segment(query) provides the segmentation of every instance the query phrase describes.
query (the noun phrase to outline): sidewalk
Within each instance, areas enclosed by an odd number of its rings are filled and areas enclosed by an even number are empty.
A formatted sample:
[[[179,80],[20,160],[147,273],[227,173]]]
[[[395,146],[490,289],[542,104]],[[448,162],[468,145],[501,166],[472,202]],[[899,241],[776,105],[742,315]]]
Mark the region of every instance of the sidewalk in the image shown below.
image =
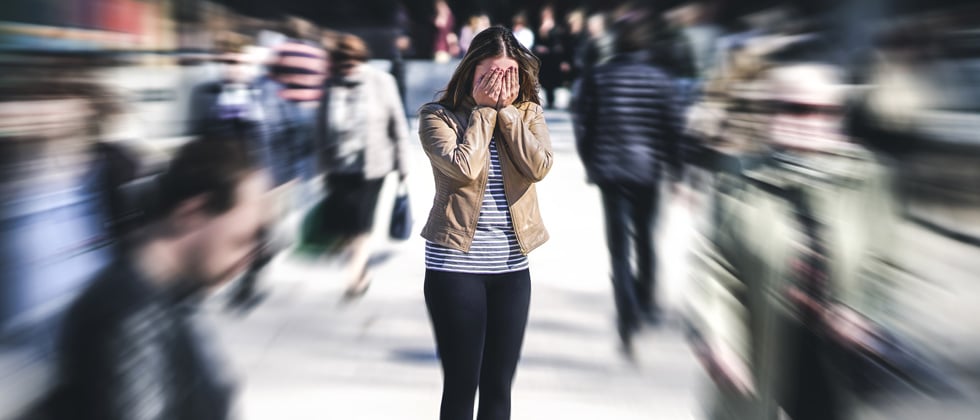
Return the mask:
[[[206,310],[236,373],[241,377],[240,407],[243,419],[437,419],[442,380],[422,295],[424,241],[416,235],[405,243],[390,243],[381,235],[373,286],[362,300],[349,305],[339,304],[343,286],[338,267],[282,256],[273,262],[263,279],[273,292],[263,304],[244,317],[224,312],[218,299]],[[617,350],[613,305],[598,192],[587,184],[572,143],[569,119],[562,113],[550,113],[557,160],[548,178],[538,186],[542,212],[553,239],[531,256],[533,287],[530,319],[523,355],[514,387],[513,419],[575,418],[642,419],[692,419],[697,417],[697,388],[702,382],[700,370],[679,334],[668,327],[645,333],[636,341],[637,363],[626,362]],[[432,174],[420,146],[412,149],[411,198],[418,232],[432,203]],[[377,222],[384,226],[394,185],[384,186]],[[666,248],[660,260],[674,257]],[[665,273],[677,274],[666,261]]]

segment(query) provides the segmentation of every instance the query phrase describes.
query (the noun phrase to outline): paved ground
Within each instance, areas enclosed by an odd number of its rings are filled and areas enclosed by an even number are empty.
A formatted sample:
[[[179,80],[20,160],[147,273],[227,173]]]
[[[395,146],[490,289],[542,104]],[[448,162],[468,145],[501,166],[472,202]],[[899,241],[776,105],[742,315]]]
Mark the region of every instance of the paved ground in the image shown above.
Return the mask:
[[[432,419],[437,417],[441,378],[422,294],[423,272],[423,241],[416,236],[403,243],[389,243],[379,234],[378,264],[371,290],[363,300],[349,305],[339,304],[342,283],[337,266],[283,255],[271,265],[264,280],[273,292],[264,304],[243,318],[221,311],[218,298],[208,312],[226,350],[232,355],[232,369],[244,379],[240,405],[245,419],[287,418],[296,420],[334,418],[381,419]],[[532,254],[533,299],[525,348],[514,391],[514,419],[568,418],[653,419],[688,419],[696,417],[699,370],[679,335],[669,328],[646,332],[638,343],[638,362],[628,363],[618,353],[613,325],[614,314],[605,252],[598,191],[584,183],[584,174],[573,148],[568,115],[549,112],[557,159],[552,173],[539,187],[542,211],[553,237],[549,244]],[[411,193],[418,231],[431,203],[433,179],[421,148],[414,148]],[[393,185],[385,186],[378,221],[386,220]],[[676,274],[676,261],[666,261],[666,272]],[[675,222],[665,236],[678,236]],[[672,297],[677,287],[665,287]],[[668,250],[661,259],[673,258]]]

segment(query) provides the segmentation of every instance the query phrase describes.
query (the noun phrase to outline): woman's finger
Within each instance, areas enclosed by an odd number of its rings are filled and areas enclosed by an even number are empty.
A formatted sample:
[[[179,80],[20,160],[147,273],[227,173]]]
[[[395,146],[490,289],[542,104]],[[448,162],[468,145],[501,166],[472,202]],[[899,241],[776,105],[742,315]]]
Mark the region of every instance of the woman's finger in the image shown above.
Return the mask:
[[[500,84],[499,83],[501,79],[501,71],[498,69],[494,69],[493,72],[490,83],[491,83],[491,86],[496,86],[494,85]]]
[[[488,89],[490,85],[491,73],[489,72],[481,76],[481,81],[479,85],[479,89],[483,92],[485,93]]]
[[[473,85],[473,88],[474,92],[483,89],[483,87],[485,79],[485,75],[481,75],[475,82]]]

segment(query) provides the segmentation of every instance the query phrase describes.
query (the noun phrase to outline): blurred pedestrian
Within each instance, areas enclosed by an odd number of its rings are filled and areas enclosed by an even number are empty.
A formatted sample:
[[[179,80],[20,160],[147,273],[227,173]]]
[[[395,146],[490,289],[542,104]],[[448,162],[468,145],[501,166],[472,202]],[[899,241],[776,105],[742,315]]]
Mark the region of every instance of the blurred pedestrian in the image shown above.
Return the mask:
[[[208,348],[209,338],[196,329],[193,305],[199,298],[241,272],[255,253],[259,231],[266,220],[264,200],[269,181],[251,160],[240,141],[204,138],[184,145],[159,179],[156,219],[131,239],[126,252],[94,279],[68,310],[60,341],[58,382],[45,407],[50,410],[48,418],[99,419],[229,419],[231,412],[234,384],[222,367],[221,359]]]
[[[453,57],[459,54],[459,50],[458,39],[455,33],[455,18],[448,4],[445,0],[436,0],[435,4],[436,14],[433,21],[436,32],[434,48],[434,57],[436,62],[444,63],[449,61]]]
[[[664,173],[673,181],[679,178],[680,167],[677,152],[682,117],[675,105],[675,94],[670,77],[660,68],[652,64],[649,49],[653,29],[649,23],[650,15],[641,9],[625,11],[615,27],[617,35],[614,55],[609,61],[594,68],[584,78],[574,111],[574,118],[577,147],[590,181],[598,185],[601,192],[605,214],[607,242],[612,264],[612,279],[618,316],[618,331],[625,352],[631,352],[631,338],[644,318],[656,322],[661,315],[656,296],[656,256],[653,236],[660,201],[658,192]],[[636,255],[636,272],[629,256]]]
[[[535,46],[535,38],[534,31],[527,27],[527,16],[522,12],[514,16],[512,23],[512,28],[513,34],[523,47],[530,50]]]
[[[708,401],[709,419],[846,419],[854,379],[875,381],[885,378],[864,376],[892,368],[904,378],[914,377],[901,370],[913,359],[910,352],[887,353],[894,348],[867,317],[893,305],[880,291],[880,266],[888,265],[895,215],[886,175],[872,154],[843,135],[843,102],[846,93],[838,67],[818,62],[779,63],[766,72],[766,101],[771,107],[766,125],[771,152],[769,157],[725,175],[715,203],[718,221],[695,249],[695,279],[704,295],[696,304],[693,339],[697,355],[717,385]]]
[[[362,39],[353,35],[341,35],[336,47],[330,54],[332,69],[324,91],[322,112],[319,118],[322,149],[320,158],[326,175],[327,200],[324,204],[323,226],[326,231],[340,236],[350,255],[347,265],[347,298],[360,297],[370,285],[369,259],[372,251],[371,236],[378,197],[385,177],[393,171],[398,171],[400,182],[404,182],[407,172],[408,127],[402,102],[398,94],[396,82],[391,75],[366,63],[371,53]]]
[[[477,420],[510,419],[510,391],[521,351],[530,298],[530,277],[527,254],[548,240],[538,207],[535,184],[546,176],[553,162],[550,140],[536,88],[539,60],[506,28],[494,26],[477,35],[439,101],[421,107],[419,136],[433,168],[436,189],[434,205],[421,235],[426,239],[425,264],[425,295],[444,375],[440,420],[473,419],[475,393],[479,390],[480,399]]]
[[[286,41],[275,47],[273,59],[269,66],[267,74],[261,76],[255,83],[261,108],[260,130],[270,157],[269,167],[274,189],[272,204],[278,209],[279,219],[285,219],[291,211],[296,209],[312,198],[311,183],[316,174],[314,150],[315,119],[326,71],[326,52],[313,40],[319,37],[311,23],[301,19],[291,18],[285,29]],[[248,309],[259,303],[264,295],[257,290],[259,273],[285,245],[277,237],[277,232],[263,231],[263,248],[247,272],[235,285],[229,304],[233,308]]]
[[[588,39],[589,35],[586,29],[586,17],[585,12],[581,9],[577,9],[570,12],[566,19],[568,30],[564,39],[564,54],[561,66],[564,74],[564,83],[570,87],[573,82],[579,78],[582,70],[579,61],[580,50]]]
[[[205,82],[195,88],[192,94],[190,114],[190,133],[199,136],[212,136],[235,138],[243,142],[251,153],[264,165],[271,165],[271,156],[267,148],[268,144],[263,137],[264,132],[261,123],[264,116],[259,89],[256,85],[256,58],[247,53],[246,44],[230,41],[220,47],[219,51],[213,58],[214,63],[218,65],[219,75],[217,79]]]
[[[485,14],[481,14],[472,16],[466,25],[461,29],[459,38],[460,56],[464,56],[468,50],[474,37],[480,32],[490,27],[490,18]]]
[[[551,5],[547,5],[541,9],[541,21],[534,48],[535,53],[541,61],[541,71],[540,78],[541,86],[545,93],[547,109],[555,109],[555,90],[563,84],[563,75],[562,64],[565,58],[565,43],[566,31],[564,27],[556,21],[554,7]]]
[[[599,64],[605,63],[613,54],[613,44],[614,36],[606,27],[607,16],[603,13],[596,13],[588,17],[585,36],[577,49],[575,60],[579,76],[583,75]]]

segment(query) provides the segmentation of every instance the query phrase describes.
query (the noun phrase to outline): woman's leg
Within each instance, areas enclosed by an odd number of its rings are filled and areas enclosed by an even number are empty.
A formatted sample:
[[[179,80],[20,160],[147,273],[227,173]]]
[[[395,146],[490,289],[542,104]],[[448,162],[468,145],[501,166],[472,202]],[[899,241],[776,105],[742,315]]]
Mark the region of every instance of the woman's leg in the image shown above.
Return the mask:
[[[346,270],[346,277],[348,281],[346,296],[349,298],[362,296],[370,284],[370,275],[368,266],[373,249],[372,233],[374,225],[374,217],[380,192],[383,183],[383,179],[367,180],[360,182],[355,193],[351,194],[352,210],[357,212],[352,221],[352,227],[354,233],[350,239],[347,247],[350,255]]]
[[[487,321],[479,390],[480,399],[477,420],[509,420],[511,411],[511,392],[513,380],[520,357],[528,316],[531,289],[529,271],[523,270],[517,272],[493,275],[487,286]]]
[[[472,420],[473,416],[475,396],[479,382],[487,322],[487,308],[486,283],[483,276],[427,270],[424,287],[426,303],[432,324],[443,372],[444,381],[440,415],[440,420]]]
[[[352,238],[347,246],[349,253],[349,257],[344,275],[347,280],[346,296],[354,297],[363,295],[370,284],[370,275],[368,271],[368,265],[372,251],[372,236],[369,231],[368,233],[362,233]]]

